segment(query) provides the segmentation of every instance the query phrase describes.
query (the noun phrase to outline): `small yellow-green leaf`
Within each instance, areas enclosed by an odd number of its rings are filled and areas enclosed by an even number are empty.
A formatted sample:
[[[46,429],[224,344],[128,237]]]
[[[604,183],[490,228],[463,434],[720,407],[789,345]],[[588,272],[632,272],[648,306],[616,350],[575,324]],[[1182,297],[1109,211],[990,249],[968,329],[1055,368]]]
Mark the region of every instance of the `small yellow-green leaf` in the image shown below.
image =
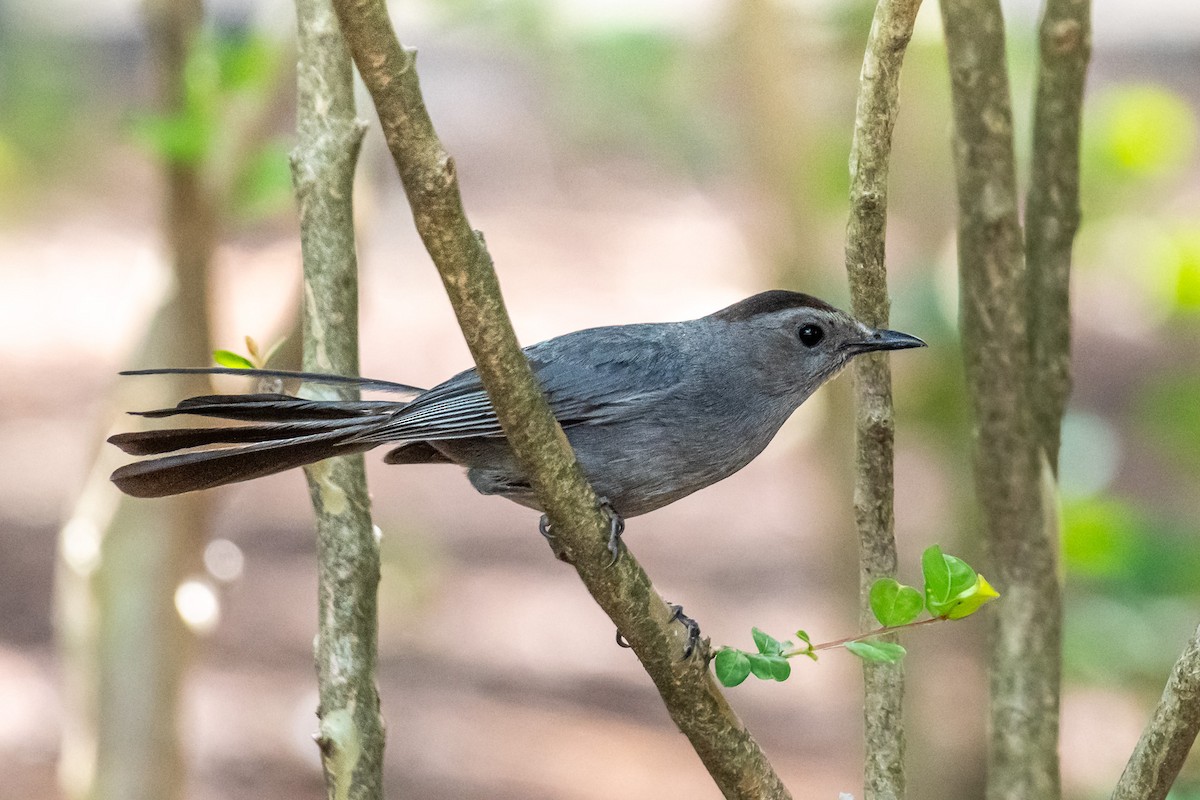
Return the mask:
[[[976,572],[960,558],[943,554],[938,545],[933,545],[922,554],[922,569],[925,581],[925,603],[930,613],[935,616],[944,616],[964,592],[970,592],[976,584]]]
[[[977,575],[977,582],[965,597],[960,597],[945,615],[950,619],[955,620],[971,615],[984,605],[1000,596],[998,592],[990,585],[982,575]]]
[[[229,368],[240,369],[254,369],[255,365],[250,360],[243,356],[228,350],[217,349],[213,351],[213,359],[218,365]]]

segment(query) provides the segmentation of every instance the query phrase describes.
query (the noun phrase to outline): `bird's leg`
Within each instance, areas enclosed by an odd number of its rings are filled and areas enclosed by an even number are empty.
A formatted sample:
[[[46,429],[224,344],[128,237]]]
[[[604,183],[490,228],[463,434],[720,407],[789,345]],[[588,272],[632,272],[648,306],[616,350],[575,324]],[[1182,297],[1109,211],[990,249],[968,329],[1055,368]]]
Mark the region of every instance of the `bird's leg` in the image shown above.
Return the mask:
[[[605,513],[609,520],[610,526],[607,547],[612,557],[608,566],[613,567],[619,559],[620,555],[621,538],[625,529],[625,522],[606,497],[599,497],[598,502],[600,510]]]
[[[540,519],[538,525],[538,530],[548,544],[557,559],[566,563],[571,563],[570,559],[563,548],[559,544],[553,534],[551,525],[548,516],[543,514]]]

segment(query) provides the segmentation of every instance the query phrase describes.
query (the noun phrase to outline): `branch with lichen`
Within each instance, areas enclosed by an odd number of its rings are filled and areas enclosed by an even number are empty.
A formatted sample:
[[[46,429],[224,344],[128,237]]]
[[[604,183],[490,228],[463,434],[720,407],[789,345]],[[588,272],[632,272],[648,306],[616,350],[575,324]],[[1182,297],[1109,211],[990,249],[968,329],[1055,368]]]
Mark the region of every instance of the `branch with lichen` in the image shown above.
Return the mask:
[[[707,667],[705,652],[683,659],[685,633],[632,554],[624,551],[614,567],[607,545],[609,524],[546,402],[519,347],[504,306],[495,271],[481,235],[470,227],[460,199],[454,163],[436,136],[420,92],[413,51],[400,46],[383,0],[335,0],[335,6],[354,61],[373,99],[420,234],[440,274],[481,379],[523,472],[528,476],[550,520],[562,556],[574,566],[592,596],[613,621],[655,683],[676,725],[684,732],[725,796],[751,799],[790,797],[759,747],[725,701]]]
[[[850,161],[851,185],[851,210],[846,239],[846,265],[850,283],[853,312],[857,318],[876,328],[887,327],[889,307],[886,278],[885,249],[888,168],[894,124],[897,116],[900,69],[921,0],[879,0],[863,60]],[[894,536],[894,421],[889,361],[881,354],[868,354],[854,361],[856,396],[856,477],[854,501],[860,548],[860,590],[863,627],[874,624],[867,596],[876,579],[896,575],[897,554]],[[904,665],[864,661],[865,798],[894,800],[905,796],[903,708]]]
[[[381,800],[385,735],[375,676],[377,656],[377,591],[381,558],[372,523],[362,455],[332,458],[304,468],[317,518],[318,592],[319,624],[315,652],[320,697],[318,742],[329,799]],[[307,371],[358,375],[357,332],[357,277],[352,196],[355,167],[365,127],[355,116],[351,61],[329,0],[297,0],[298,34],[298,143],[292,154],[293,181],[299,208],[304,271],[303,368]],[[306,387],[335,399],[356,399],[358,390],[339,387]]]

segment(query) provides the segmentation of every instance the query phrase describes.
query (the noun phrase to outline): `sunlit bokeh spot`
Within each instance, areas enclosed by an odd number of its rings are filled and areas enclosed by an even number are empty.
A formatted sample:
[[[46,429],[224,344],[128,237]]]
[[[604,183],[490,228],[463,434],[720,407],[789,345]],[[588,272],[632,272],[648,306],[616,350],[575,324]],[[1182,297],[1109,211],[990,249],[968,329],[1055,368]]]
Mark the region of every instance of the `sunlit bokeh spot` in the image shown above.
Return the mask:
[[[227,539],[215,539],[206,546],[203,557],[206,569],[213,578],[223,583],[230,583],[241,577],[244,569],[244,556],[240,546]]]
[[[94,521],[85,517],[73,517],[64,527],[62,534],[62,556],[67,565],[78,574],[85,576],[90,574],[99,566],[101,558],[101,532]]]
[[[219,600],[213,586],[203,579],[189,579],[180,584],[176,590],[174,599],[177,612],[188,627],[198,634],[206,634],[214,630],[219,621],[220,613]]]

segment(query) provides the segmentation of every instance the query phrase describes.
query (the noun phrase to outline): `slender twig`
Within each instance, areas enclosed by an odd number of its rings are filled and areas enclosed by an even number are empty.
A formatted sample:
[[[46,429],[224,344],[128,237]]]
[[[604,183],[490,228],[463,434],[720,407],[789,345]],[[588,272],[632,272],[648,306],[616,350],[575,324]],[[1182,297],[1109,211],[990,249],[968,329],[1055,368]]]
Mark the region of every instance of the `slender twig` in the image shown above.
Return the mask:
[[[378,545],[373,530],[362,455],[334,458],[305,468],[317,522],[319,626],[315,653],[320,695],[318,741],[330,799],[381,800],[385,736],[375,678],[377,654],[377,590],[380,566]],[[299,203],[304,275],[304,370],[357,375],[357,276],[352,201],[354,172],[365,125],[355,118],[351,61],[329,0],[297,0],[298,32],[298,144],[292,155],[293,178]],[[355,389],[320,387],[329,396],[347,399],[358,396]]]
[[[830,641],[802,647],[793,648],[782,653],[785,658],[833,649],[844,646],[849,643],[900,632],[927,625],[948,621],[948,617],[933,617],[898,626],[886,626],[862,633]]]
[[[1168,793],[1200,731],[1200,628],[1197,628],[1174,667],[1152,718],[1142,735],[1112,795],[1112,800],[1162,800]]]
[[[466,340],[509,443],[550,518],[560,550],[575,567],[590,593],[615,623],[655,683],[675,723],[685,733],[722,792],[729,798],[780,798],[789,796],[759,747],[725,701],[707,667],[704,653],[682,660],[684,632],[632,554],[625,552],[613,568],[607,547],[608,525],[518,346],[482,236],[471,229],[461,204],[454,163],[437,138],[423,101],[415,67],[415,52],[402,47],[395,35],[384,0],[334,0],[353,58],[376,105],[386,138],[412,207],[417,228],[439,271]]]
[[[921,0],[879,0],[863,60],[850,161],[851,183],[851,210],[846,239],[846,260],[854,315],[871,325],[884,328],[888,321],[885,244],[888,166],[894,125],[898,112],[899,72]],[[856,456],[855,513],[860,545],[860,591],[863,625],[870,624],[871,614],[867,600],[871,585],[879,578],[894,575],[897,567],[893,509],[894,425],[890,369],[887,358],[877,354],[857,359],[854,365],[856,392]],[[902,664],[864,663],[865,797],[869,800],[897,800],[905,795],[903,716],[904,673]]]
[[[1061,423],[1071,386],[1070,355],[1069,279],[1073,241],[1079,222],[1079,156],[1083,94],[1091,45],[1090,0],[1047,0],[1041,21],[1038,78],[1034,114],[1031,175],[1025,214],[1025,254],[1029,272],[1028,291],[1030,342],[1034,382],[1030,394],[1036,432],[1053,472],[1057,473]]]
[[[941,0],[950,68],[955,127],[953,140],[959,209],[958,234],[961,327],[967,382],[975,422],[974,469],[977,496],[983,508],[987,548],[1004,598],[994,613],[989,667],[991,683],[987,797],[991,800],[1022,797],[1053,799],[1061,796],[1057,745],[1061,660],[1061,591],[1057,574],[1055,511],[1043,481],[1052,478],[1034,422],[1030,398],[1034,388],[1029,328],[1031,321],[1016,188],[1011,107],[999,0]]]

